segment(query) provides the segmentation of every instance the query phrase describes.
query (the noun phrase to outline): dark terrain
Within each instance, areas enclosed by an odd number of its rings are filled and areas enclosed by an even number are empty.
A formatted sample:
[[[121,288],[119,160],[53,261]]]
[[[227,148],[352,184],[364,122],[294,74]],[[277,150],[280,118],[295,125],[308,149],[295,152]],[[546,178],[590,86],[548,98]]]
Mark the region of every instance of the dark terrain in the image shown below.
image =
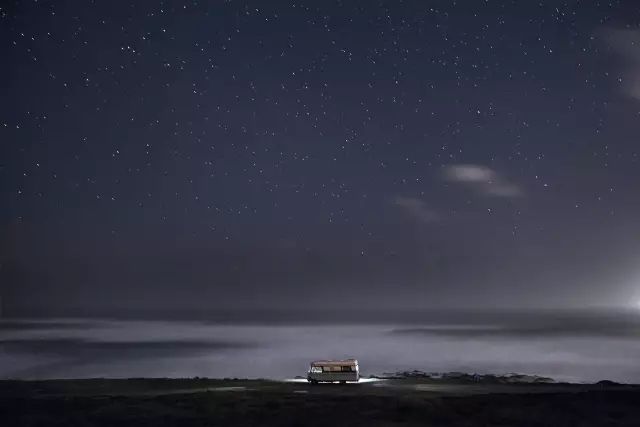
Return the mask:
[[[0,381],[0,426],[164,426],[169,425],[192,426],[219,426],[371,425],[500,426],[590,426],[639,426],[640,406],[640,388],[607,383],[590,385],[550,384],[491,384],[435,381],[427,379],[407,378],[345,385],[329,384],[310,386],[303,382],[281,382],[257,380],[159,379],[102,380]]]

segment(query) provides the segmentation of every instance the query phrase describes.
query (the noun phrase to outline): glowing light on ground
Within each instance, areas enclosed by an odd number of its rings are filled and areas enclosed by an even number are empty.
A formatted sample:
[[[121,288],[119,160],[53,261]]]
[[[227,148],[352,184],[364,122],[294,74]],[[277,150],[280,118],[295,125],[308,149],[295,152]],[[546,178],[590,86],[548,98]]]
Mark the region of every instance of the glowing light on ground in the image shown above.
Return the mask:
[[[345,384],[349,385],[353,385],[369,383],[381,382],[385,381],[384,379],[374,378],[360,378],[358,382],[346,382]],[[281,380],[284,382],[299,383],[303,383],[308,384],[308,383],[307,379],[303,378],[290,378],[292,379],[287,379]],[[335,382],[336,385],[339,382]],[[322,383],[325,384],[330,384],[328,383]]]

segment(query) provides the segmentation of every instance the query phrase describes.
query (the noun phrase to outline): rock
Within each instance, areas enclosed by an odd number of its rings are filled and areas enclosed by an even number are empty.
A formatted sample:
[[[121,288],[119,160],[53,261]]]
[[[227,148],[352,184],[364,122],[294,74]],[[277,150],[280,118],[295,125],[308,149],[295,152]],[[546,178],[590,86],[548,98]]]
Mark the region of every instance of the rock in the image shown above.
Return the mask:
[[[483,374],[459,372],[435,373],[431,372],[429,373],[417,370],[404,371],[393,373],[384,373],[378,376],[371,375],[370,378],[393,379],[427,379],[437,381],[445,381],[468,383],[501,384],[530,383],[543,384],[554,383],[555,381],[551,378],[532,375],[512,373],[505,375]]]

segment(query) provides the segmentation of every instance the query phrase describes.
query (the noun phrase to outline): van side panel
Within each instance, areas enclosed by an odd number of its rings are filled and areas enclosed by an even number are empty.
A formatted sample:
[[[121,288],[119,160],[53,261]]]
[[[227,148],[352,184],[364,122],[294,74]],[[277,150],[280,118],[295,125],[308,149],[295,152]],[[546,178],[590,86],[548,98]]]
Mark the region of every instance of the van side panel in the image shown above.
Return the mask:
[[[342,382],[347,381],[355,382],[359,381],[359,372],[358,361],[355,359],[347,359],[345,360],[320,360],[311,362],[307,377],[308,381],[315,382],[334,382],[338,381]]]
[[[329,382],[340,381],[359,381],[359,376],[358,372],[332,372],[312,373],[310,372],[307,379],[320,382],[325,381]]]

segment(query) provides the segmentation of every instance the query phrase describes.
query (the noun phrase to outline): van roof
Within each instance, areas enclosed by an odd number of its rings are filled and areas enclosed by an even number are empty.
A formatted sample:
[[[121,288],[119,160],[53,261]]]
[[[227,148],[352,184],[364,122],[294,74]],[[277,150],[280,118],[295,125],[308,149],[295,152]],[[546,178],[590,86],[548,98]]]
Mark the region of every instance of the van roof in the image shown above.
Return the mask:
[[[344,360],[323,360],[313,361],[311,362],[311,366],[333,366],[356,365],[358,360],[354,359],[346,359]]]

